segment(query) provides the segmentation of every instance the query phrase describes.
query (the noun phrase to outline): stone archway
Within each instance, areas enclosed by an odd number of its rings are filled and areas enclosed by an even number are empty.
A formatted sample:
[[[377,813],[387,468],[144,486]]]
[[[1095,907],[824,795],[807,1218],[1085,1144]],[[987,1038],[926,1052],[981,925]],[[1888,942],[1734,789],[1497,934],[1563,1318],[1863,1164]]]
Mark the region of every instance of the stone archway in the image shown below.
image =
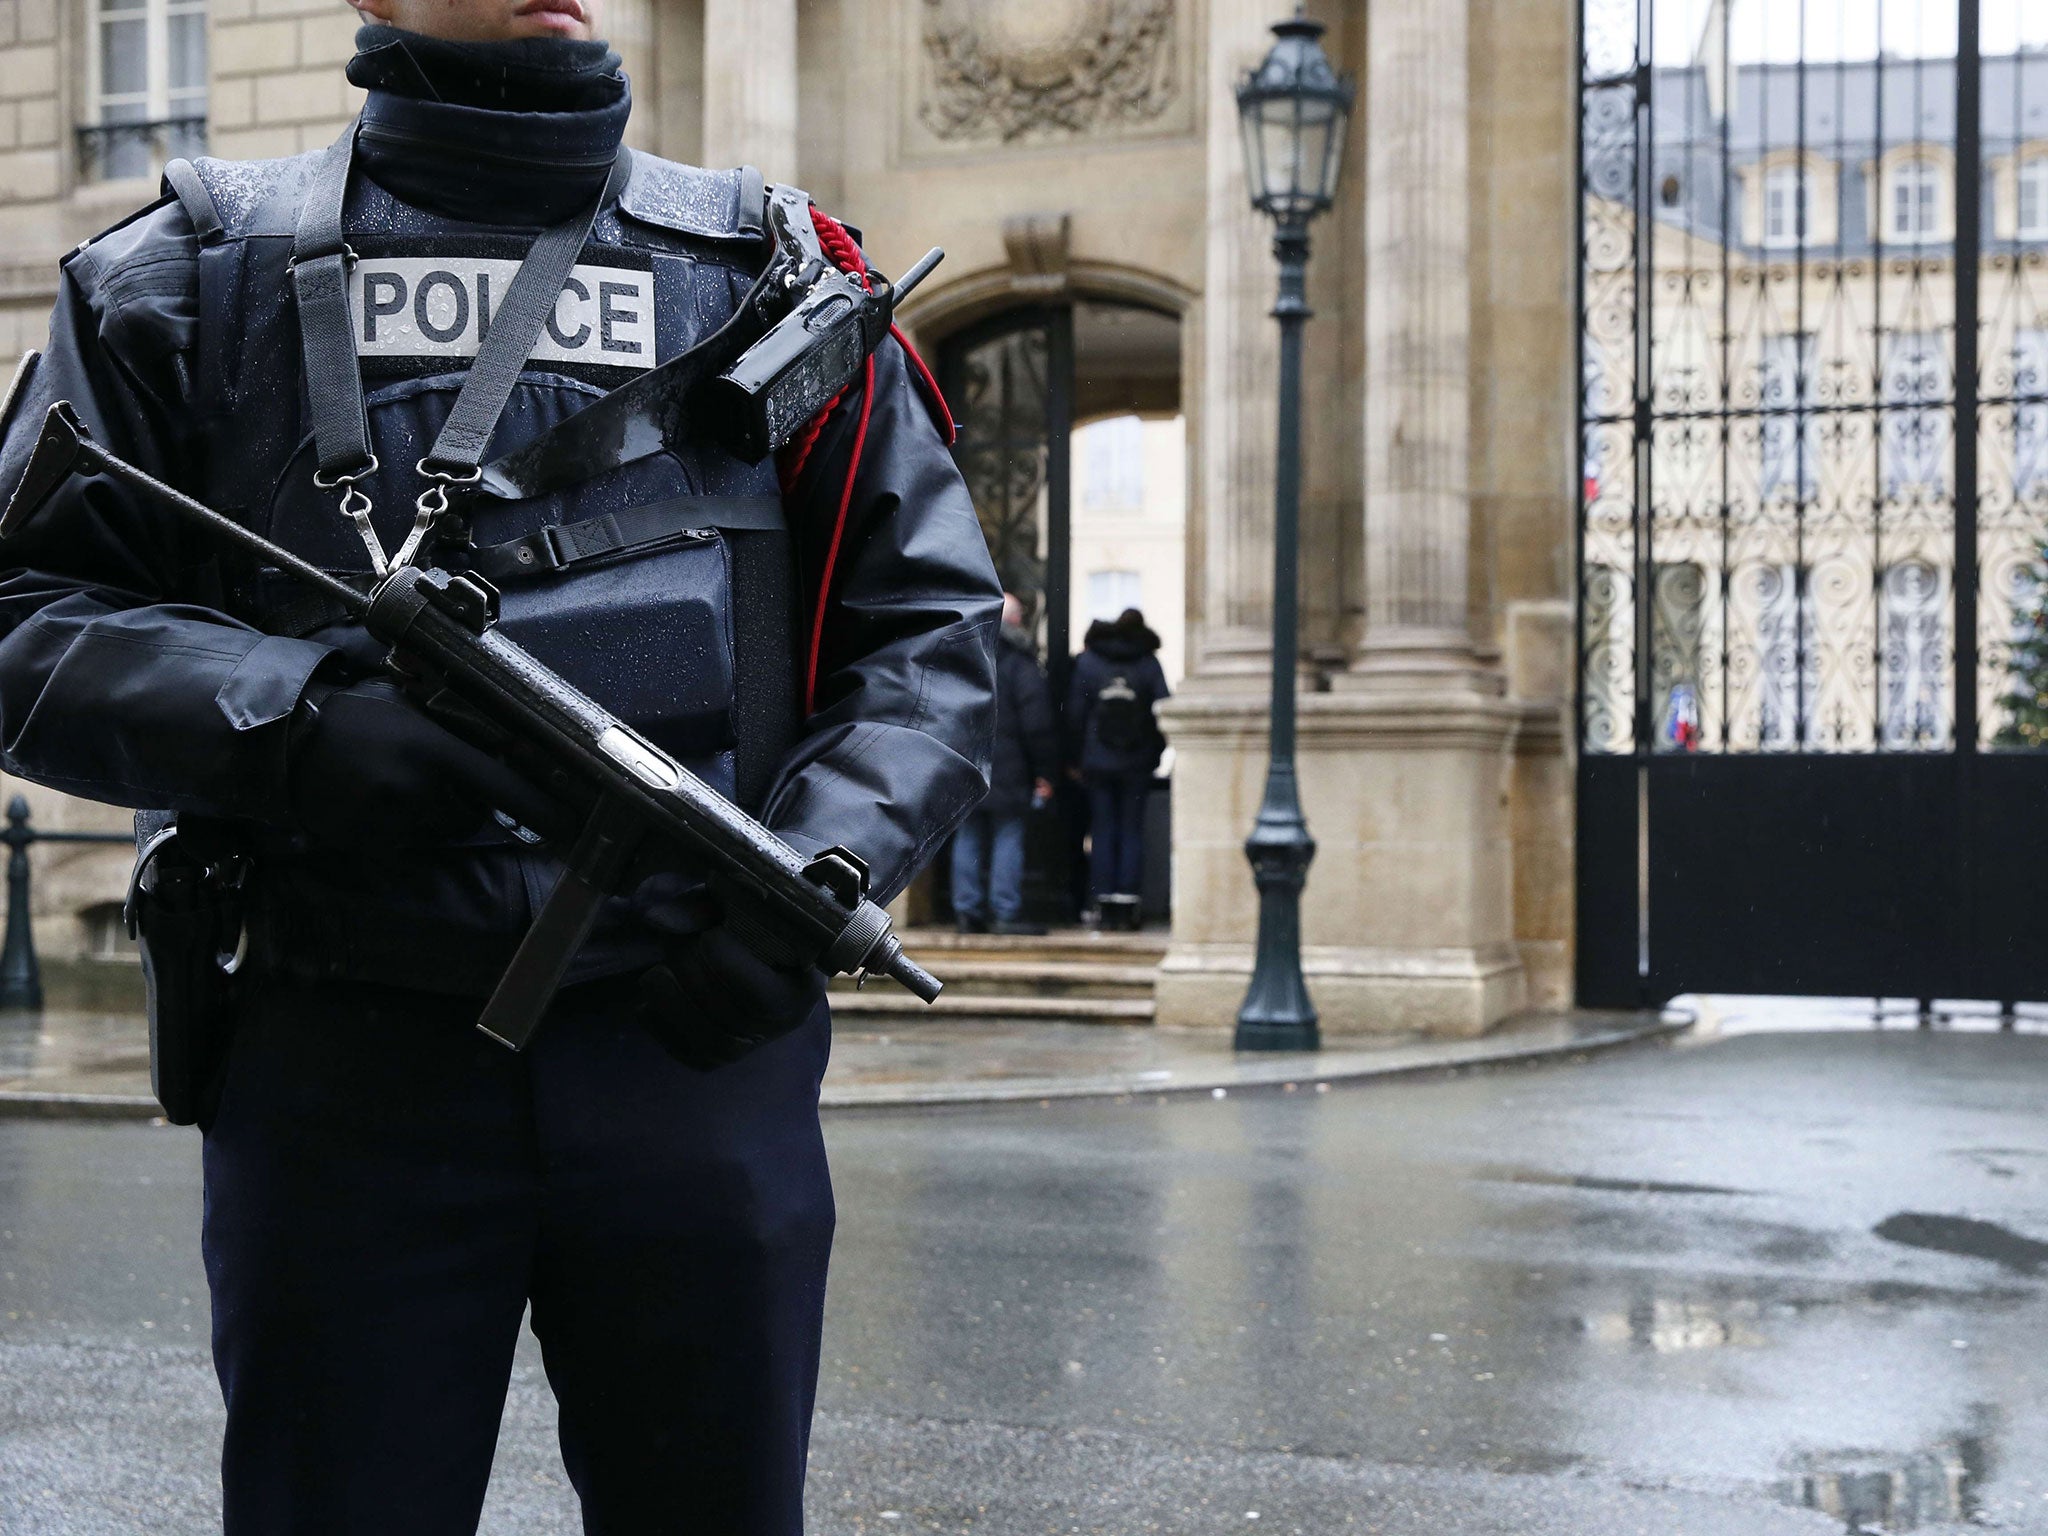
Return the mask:
[[[1187,492],[1182,309],[1185,295],[1142,274],[1100,269],[1021,281],[1016,269],[971,275],[931,298],[913,317],[933,356],[962,434],[956,451],[1005,586],[1023,598],[1057,699],[1064,700],[1068,665],[1090,621],[1135,606],[1157,616],[1170,676],[1179,677],[1185,654]],[[1169,839],[1164,795],[1160,796],[1152,915],[1167,916]],[[1061,879],[1041,883],[1039,911],[1048,921],[1071,920],[1082,895]],[[1072,867],[1072,850],[1045,862]]]

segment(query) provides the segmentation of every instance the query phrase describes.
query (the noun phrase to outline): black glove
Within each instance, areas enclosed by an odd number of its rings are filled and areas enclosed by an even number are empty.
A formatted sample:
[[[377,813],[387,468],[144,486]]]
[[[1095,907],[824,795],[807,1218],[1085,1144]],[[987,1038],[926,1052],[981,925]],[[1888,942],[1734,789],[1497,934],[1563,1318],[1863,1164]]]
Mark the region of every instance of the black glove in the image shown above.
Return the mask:
[[[308,689],[293,720],[288,747],[288,785],[294,822],[318,841],[339,846],[404,847],[456,842],[478,830],[490,810],[501,810],[528,827],[549,825],[552,804],[508,767],[425,716],[390,682],[373,679],[339,687],[315,682]]]
[[[721,925],[669,945],[664,962],[642,975],[637,1005],[641,1020],[667,1052],[689,1067],[705,1071],[733,1062],[760,1046],[795,1030],[810,1017],[825,993],[825,977],[814,965],[785,969],[764,963]]]

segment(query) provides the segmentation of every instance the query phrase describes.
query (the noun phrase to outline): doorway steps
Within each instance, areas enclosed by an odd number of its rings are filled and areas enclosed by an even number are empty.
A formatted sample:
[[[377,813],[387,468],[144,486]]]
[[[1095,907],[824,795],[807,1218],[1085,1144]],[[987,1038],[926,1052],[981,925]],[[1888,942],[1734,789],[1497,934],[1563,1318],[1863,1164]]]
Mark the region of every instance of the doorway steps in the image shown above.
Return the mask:
[[[1015,1022],[1150,1024],[1154,1016],[1154,976],[1169,941],[1166,931],[1105,934],[1082,928],[1056,930],[1048,936],[961,935],[947,928],[909,928],[902,935],[907,951],[946,985],[937,1003],[926,1006],[892,981],[878,978],[858,991],[848,977],[834,977],[830,988],[834,1013],[841,1016],[910,1021],[920,1017]]]

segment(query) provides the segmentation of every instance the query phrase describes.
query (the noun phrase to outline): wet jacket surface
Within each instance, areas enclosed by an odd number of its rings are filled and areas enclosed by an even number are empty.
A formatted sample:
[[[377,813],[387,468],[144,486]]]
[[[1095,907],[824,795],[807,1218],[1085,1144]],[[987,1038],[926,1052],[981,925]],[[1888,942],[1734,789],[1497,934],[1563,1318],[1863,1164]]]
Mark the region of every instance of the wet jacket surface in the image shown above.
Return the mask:
[[[1003,626],[997,656],[997,714],[989,793],[981,808],[994,816],[1019,816],[1029,809],[1036,779],[1055,780],[1059,770],[1057,734],[1048,685],[1029,634],[1017,626]]]
[[[0,553],[0,766],[25,778],[100,801],[237,819],[259,828],[260,903],[298,969],[456,991],[488,990],[559,869],[550,857],[493,832],[467,845],[408,851],[314,849],[292,831],[287,802],[287,725],[309,680],[361,677],[376,655],[353,624],[276,634],[288,597],[177,521],[97,480],[75,480]],[[885,341],[843,527],[835,527],[859,428],[853,408],[835,411],[785,501],[796,614],[805,629],[830,558],[814,702],[781,742],[753,808],[788,841],[807,852],[843,843],[867,861],[879,900],[898,890],[985,792],[1000,594],[970,501],[900,347]],[[0,498],[11,492],[48,403],[66,398],[112,450],[334,571],[361,572],[368,559],[327,492],[316,491],[284,234],[309,158],[263,164],[201,163],[225,228],[201,233],[179,201],[165,199],[67,257],[43,367],[0,444]],[[363,260],[516,261],[536,233],[515,196],[492,223],[478,220],[520,162],[545,168],[532,182],[593,196],[618,150],[624,103],[556,114],[494,111],[372,88],[345,227]],[[728,316],[768,252],[743,219],[740,174],[695,171],[635,153],[624,189],[601,212],[580,263],[649,273],[655,314],[634,311],[648,288],[616,299],[603,339],[651,343],[663,362]],[[701,656],[651,647],[635,670],[585,688],[631,721],[633,690],[649,677],[707,678],[703,709],[673,722],[686,760],[731,792],[731,708],[707,655],[743,678],[752,661],[729,572],[689,590],[702,612],[656,604],[643,634],[705,638]],[[387,549],[411,520],[416,460],[462,382],[459,358],[376,359],[364,353],[363,378],[382,467],[368,485]],[[668,496],[775,493],[774,465],[749,466],[707,444],[648,459],[557,495],[494,510],[497,539]],[[549,359],[529,360],[490,449],[500,455],[631,376],[574,347],[574,314]],[[656,952],[628,903],[614,902],[571,979],[644,966]],[[572,632],[552,639],[566,672],[580,654]],[[451,189],[446,206],[426,206],[437,183]]]
[[[1117,676],[1124,677],[1146,712],[1171,693],[1156,654],[1161,641],[1148,627],[1130,630],[1100,619],[1090,625],[1082,651],[1075,659],[1070,680],[1067,724],[1075,749],[1075,760],[1084,775],[1150,774],[1159,766],[1165,742],[1155,731],[1134,747],[1119,747],[1103,740],[1095,713],[1096,699],[1104,685]]]

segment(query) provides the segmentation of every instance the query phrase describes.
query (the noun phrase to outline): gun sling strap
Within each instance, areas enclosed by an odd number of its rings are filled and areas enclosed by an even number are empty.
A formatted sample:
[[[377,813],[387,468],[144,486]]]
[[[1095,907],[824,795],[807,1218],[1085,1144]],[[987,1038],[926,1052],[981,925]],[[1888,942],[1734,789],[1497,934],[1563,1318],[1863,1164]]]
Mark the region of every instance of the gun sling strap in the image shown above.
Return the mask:
[[[327,479],[364,474],[374,463],[348,303],[348,266],[353,256],[344,239],[343,214],[353,155],[353,126],[320,159],[296,228],[291,265],[319,470]],[[587,240],[600,210],[622,190],[630,170],[630,151],[619,152],[597,197],[578,214],[539,233],[495,312],[451,410],[421,466],[439,478],[462,482],[474,479],[500,415]]]

